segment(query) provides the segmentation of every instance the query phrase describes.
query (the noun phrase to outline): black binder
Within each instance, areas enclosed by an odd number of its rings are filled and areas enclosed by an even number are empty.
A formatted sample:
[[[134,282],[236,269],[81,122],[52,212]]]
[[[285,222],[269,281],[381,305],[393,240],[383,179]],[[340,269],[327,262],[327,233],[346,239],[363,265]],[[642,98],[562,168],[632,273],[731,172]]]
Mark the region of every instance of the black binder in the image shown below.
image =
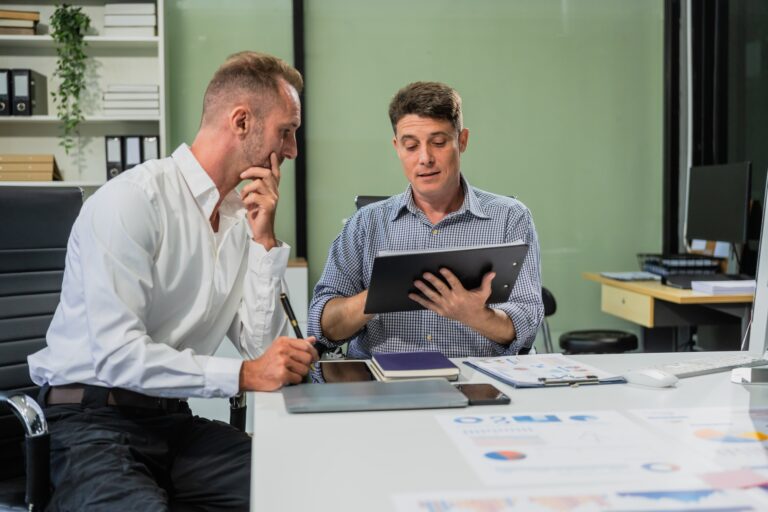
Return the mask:
[[[10,70],[6,69],[0,69],[0,116],[7,116],[11,115],[11,85]]]
[[[13,69],[11,72],[11,82],[12,102],[11,109],[12,115],[21,116],[43,115],[47,114],[47,84],[45,76],[30,69]]]
[[[142,151],[143,161],[151,160],[160,158],[159,147],[159,136],[142,136]]]
[[[123,136],[123,169],[128,170],[135,166],[143,162],[141,147],[141,136]]]
[[[368,291],[364,312],[368,314],[418,310],[425,308],[407,297],[410,292],[421,294],[412,284],[417,279],[421,279],[425,271],[440,277],[439,269],[443,267],[450,269],[458,278],[466,289],[473,289],[479,287],[483,276],[490,271],[496,272],[496,276],[492,282],[492,291],[487,303],[498,303],[507,301],[514,287],[528,250],[528,245],[519,243],[454,248],[448,249],[389,252],[380,252],[374,260],[370,285]]]
[[[123,171],[122,146],[121,136],[105,136],[105,143],[106,167],[106,174],[107,180],[114,178]]]

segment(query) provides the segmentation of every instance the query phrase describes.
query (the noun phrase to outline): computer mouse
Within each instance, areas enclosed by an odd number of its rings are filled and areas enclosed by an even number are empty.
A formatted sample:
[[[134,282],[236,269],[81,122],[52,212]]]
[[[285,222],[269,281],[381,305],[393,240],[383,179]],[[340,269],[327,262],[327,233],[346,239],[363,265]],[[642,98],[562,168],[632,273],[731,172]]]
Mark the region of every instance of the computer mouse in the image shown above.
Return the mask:
[[[643,368],[641,369],[632,370],[624,374],[625,379],[630,383],[659,388],[673,386],[679,380],[676,376],[672,374],[656,368]]]

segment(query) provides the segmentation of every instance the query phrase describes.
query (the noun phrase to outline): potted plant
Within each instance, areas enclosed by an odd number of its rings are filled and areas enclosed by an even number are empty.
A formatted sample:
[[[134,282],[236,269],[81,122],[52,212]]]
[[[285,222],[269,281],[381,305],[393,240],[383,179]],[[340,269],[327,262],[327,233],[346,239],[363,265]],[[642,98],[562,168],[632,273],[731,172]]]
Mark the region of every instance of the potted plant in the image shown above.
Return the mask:
[[[80,97],[85,88],[86,55],[85,50],[86,43],[84,37],[90,26],[91,21],[88,15],[82,12],[82,8],[63,4],[57,6],[51,18],[50,23],[58,57],[56,69],[54,73],[61,81],[56,92],[52,93],[58,116],[62,123],[62,139],[60,143],[68,154],[75,145],[75,137],[79,134],[78,129],[79,123],[84,119],[80,104]]]

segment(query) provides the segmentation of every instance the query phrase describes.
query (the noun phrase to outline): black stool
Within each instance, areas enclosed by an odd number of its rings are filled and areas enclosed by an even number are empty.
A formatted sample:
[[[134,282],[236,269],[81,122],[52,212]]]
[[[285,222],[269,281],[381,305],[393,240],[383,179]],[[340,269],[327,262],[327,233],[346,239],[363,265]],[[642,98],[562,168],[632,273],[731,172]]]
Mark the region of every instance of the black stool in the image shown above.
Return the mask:
[[[638,347],[638,340],[636,335],[624,331],[614,330],[599,330],[592,329],[588,330],[582,330],[570,331],[562,334],[559,339],[560,346],[566,354],[605,353],[621,353],[637,349]]]

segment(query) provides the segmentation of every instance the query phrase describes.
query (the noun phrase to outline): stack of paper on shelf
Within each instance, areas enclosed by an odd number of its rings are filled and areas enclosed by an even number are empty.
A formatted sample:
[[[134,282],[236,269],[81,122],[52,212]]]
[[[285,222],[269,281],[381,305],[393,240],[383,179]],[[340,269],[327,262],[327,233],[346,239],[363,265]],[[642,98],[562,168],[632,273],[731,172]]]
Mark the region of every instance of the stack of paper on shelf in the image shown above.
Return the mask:
[[[103,35],[107,36],[128,37],[151,37],[156,35],[157,20],[155,6],[154,2],[148,3],[107,3],[105,7]]]
[[[459,368],[451,362],[448,358],[438,351],[425,351],[421,352],[379,353],[373,353],[371,368],[379,381],[411,379],[432,378],[445,378],[449,380],[456,380],[460,374]]]
[[[691,281],[691,289],[698,292],[716,295],[731,295],[754,294],[756,289],[756,280],[731,280],[729,281]]]
[[[0,181],[43,181],[62,180],[53,154],[0,154]]]
[[[151,117],[158,116],[160,103],[159,98],[159,89],[158,85],[152,84],[109,84],[103,96],[103,111],[106,116],[135,117]]]
[[[4,10],[0,9],[0,34],[5,35],[35,35],[40,16],[38,11],[30,11]]]

